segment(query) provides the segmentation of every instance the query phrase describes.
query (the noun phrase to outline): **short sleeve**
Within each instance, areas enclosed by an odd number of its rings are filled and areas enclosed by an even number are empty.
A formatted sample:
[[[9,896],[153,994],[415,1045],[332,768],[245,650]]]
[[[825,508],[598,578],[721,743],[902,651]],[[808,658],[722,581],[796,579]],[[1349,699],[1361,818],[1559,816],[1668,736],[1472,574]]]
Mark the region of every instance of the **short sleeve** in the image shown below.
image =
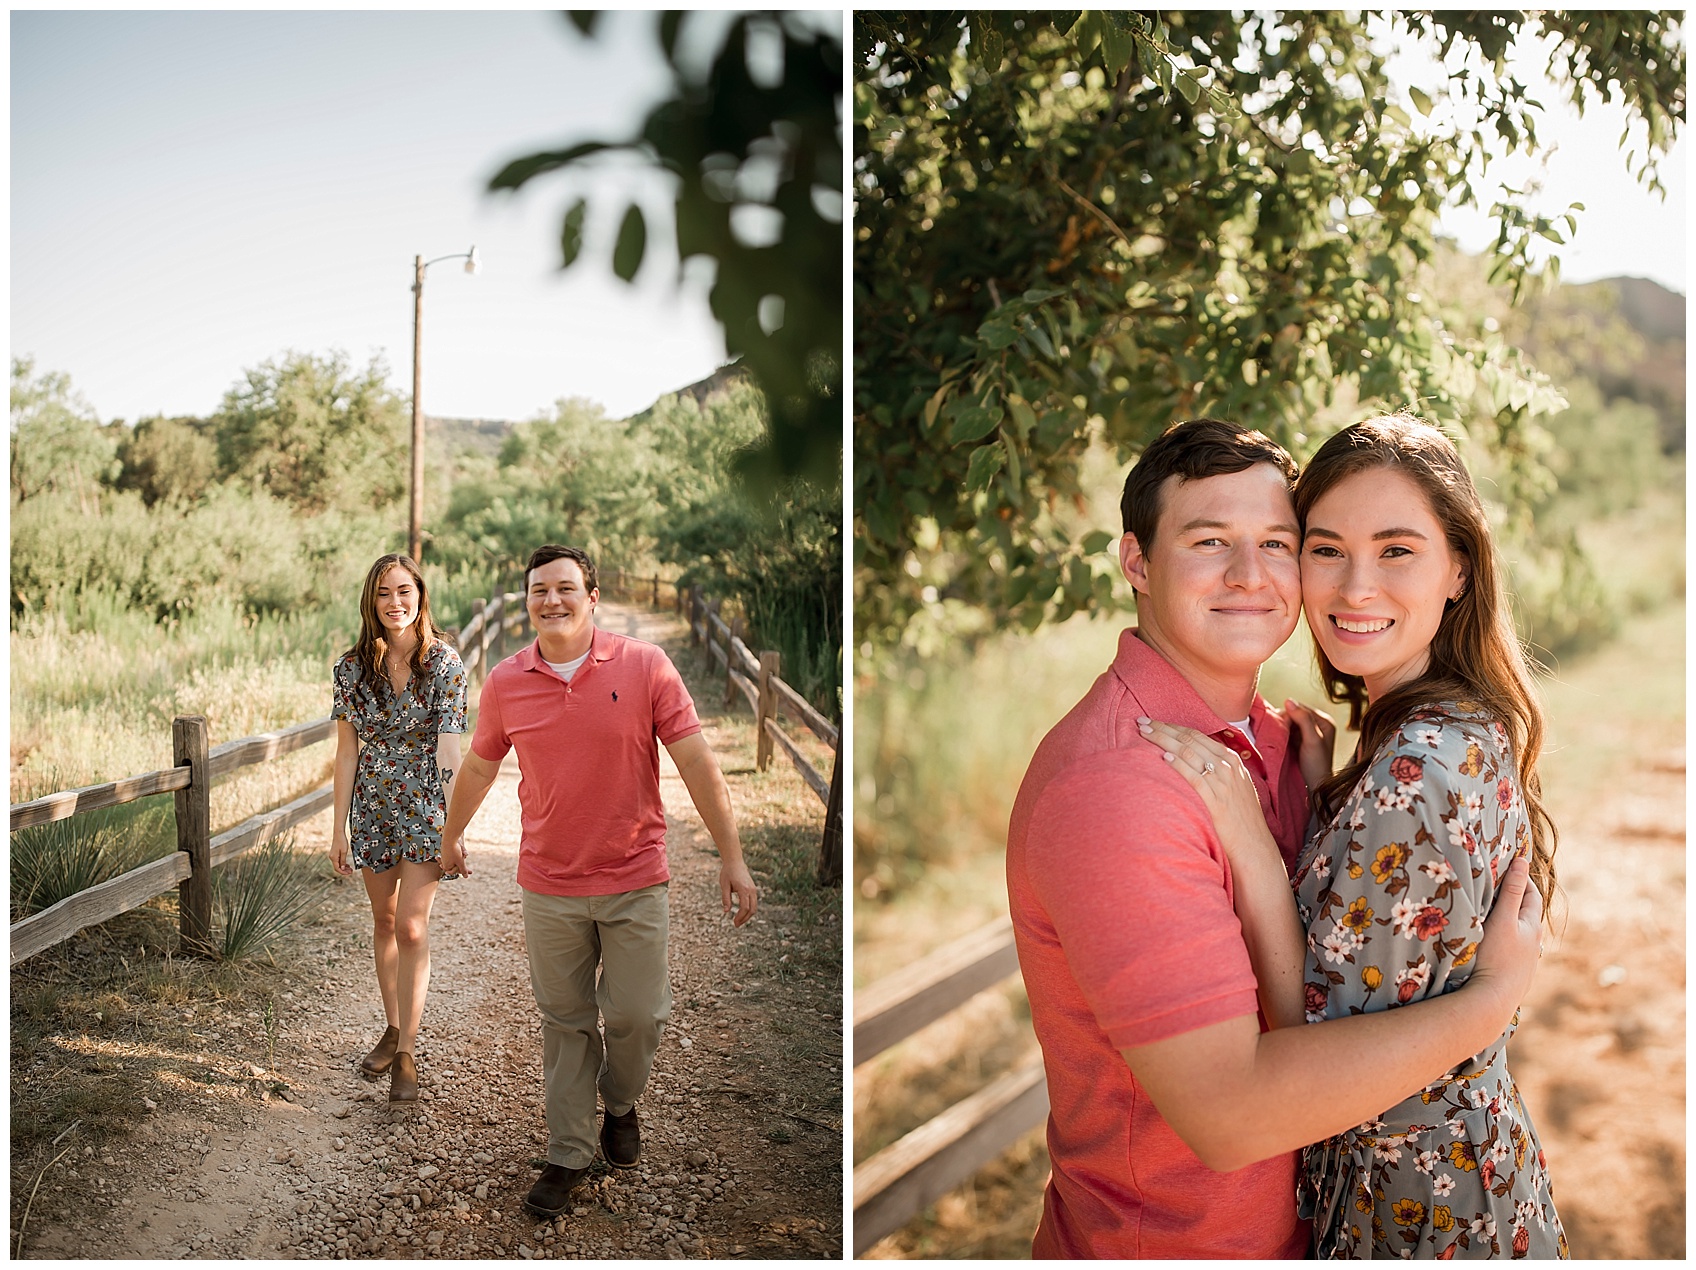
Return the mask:
[[[457,653],[445,644],[439,644],[441,662],[437,671],[437,733],[464,733],[467,728],[467,690],[468,676]]]
[[[655,649],[649,670],[649,678],[655,734],[662,744],[669,746],[702,729],[690,695],[674,665],[663,651]]]
[[[1378,755],[1317,847],[1310,868],[1323,883],[1308,919],[1307,1016],[1310,1022],[1395,1007],[1445,992],[1468,978],[1499,875],[1527,836],[1524,808],[1505,732],[1496,725],[1432,714],[1411,720]]]
[[[1144,1045],[1257,1011],[1256,984],[1232,901],[1223,852],[1206,809],[1192,791],[1162,763],[1120,750],[1082,760],[1053,781],[1033,806],[1025,853],[1026,875],[1064,953],[1068,968],[1102,1031],[1117,1049]]]
[[[500,675],[492,672],[482,686],[479,702],[479,717],[471,747],[478,756],[490,762],[500,762],[511,749],[511,739],[505,728],[500,706],[499,689]]]
[[[354,664],[351,654],[344,654],[334,666],[332,676],[332,704],[330,715],[331,719],[346,719],[351,722],[354,718],[353,694],[355,681]]]

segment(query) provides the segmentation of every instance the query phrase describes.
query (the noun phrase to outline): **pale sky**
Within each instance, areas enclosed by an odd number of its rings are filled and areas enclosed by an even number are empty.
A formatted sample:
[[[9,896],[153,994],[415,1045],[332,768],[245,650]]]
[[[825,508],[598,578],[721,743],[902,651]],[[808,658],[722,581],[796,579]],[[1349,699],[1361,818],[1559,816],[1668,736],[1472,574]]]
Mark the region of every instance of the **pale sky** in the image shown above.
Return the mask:
[[[559,222],[575,191],[561,175],[541,176],[516,194],[486,195],[486,181],[511,158],[585,139],[630,137],[668,86],[649,13],[612,13],[590,42],[556,12],[14,12],[11,16],[11,354],[33,356],[38,370],[65,371],[103,421],[158,413],[210,415],[244,370],[288,351],[345,351],[357,366],[381,353],[397,391],[411,392],[413,261],[478,249],[482,271],[469,277],[454,259],[430,267],[424,292],[423,403],[429,415],[525,419],[566,396],[590,397],[620,417],[709,374],[726,360],[722,336],[705,305],[710,263],[677,291],[669,179],[625,165],[600,182],[625,196],[592,206],[583,260],[559,271]],[[648,254],[633,288],[615,279],[604,262],[629,196],[648,214]],[[726,14],[692,14],[683,39],[724,30]],[[839,14],[815,13],[809,19],[836,28]]]
[[[1579,202],[1578,231],[1562,248],[1542,243],[1542,255],[1552,251],[1561,257],[1561,280],[1576,283],[1617,276],[1645,277],[1686,295],[1685,264],[1687,237],[1685,139],[1683,126],[1672,149],[1660,162],[1660,178],[1667,195],[1652,194],[1626,169],[1625,154],[1634,147],[1642,158],[1646,130],[1640,123],[1624,146],[1619,143],[1628,118],[1623,104],[1603,102],[1593,94],[1581,117],[1545,74],[1549,56],[1536,41],[1520,40],[1509,53],[1509,72],[1527,86],[1528,95],[1546,108],[1538,127],[1539,142],[1555,148],[1544,164],[1521,158],[1495,161],[1479,186],[1481,208],[1449,211],[1442,218],[1442,227],[1468,251],[1479,252],[1493,244],[1498,228],[1488,209],[1501,185],[1522,189],[1528,180],[1542,184],[1530,203],[1542,215],[1554,217]],[[1453,106],[1441,97],[1442,74],[1431,57],[1408,49],[1390,57],[1387,68],[1395,84],[1417,86],[1436,98],[1432,119],[1443,119]],[[1399,101],[1419,127],[1421,120],[1404,90]]]
[[[411,262],[478,248],[483,271],[470,277],[451,259],[431,267],[425,291],[423,404],[429,414],[522,420],[567,396],[586,396],[622,416],[712,372],[724,359],[722,336],[705,309],[706,269],[677,291],[666,178],[626,168],[600,178],[649,212],[649,256],[633,289],[615,280],[602,262],[625,200],[596,206],[583,263],[558,271],[558,224],[574,188],[558,176],[540,178],[516,195],[485,195],[486,180],[510,158],[587,137],[631,135],[666,85],[650,36],[652,13],[615,13],[598,41],[584,40],[556,12],[187,13],[12,13],[11,353],[35,358],[38,369],[64,371],[102,419],[213,412],[243,370],[292,350],[385,356],[396,390],[411,390]],[[1567,281],[1630,273],[1685,291],[1684,141],[1664,163],[1665,203],[1627,176],[1619,146],[1620,108],[1597,105],[1581,121],[1547,89],[1537,90],[1550,109],[1542,133],[1560,146],[1544,174],[1543,210],[1585,202],[1578,235],[1561,253]],[[1444,226],[1474,251],[1494,237],[1485,213],[1449,213]],[[1431,74],[1405,55],[1392,64],[1403,79]],[[722,29],[723,15],[697,14],[697,34]]]

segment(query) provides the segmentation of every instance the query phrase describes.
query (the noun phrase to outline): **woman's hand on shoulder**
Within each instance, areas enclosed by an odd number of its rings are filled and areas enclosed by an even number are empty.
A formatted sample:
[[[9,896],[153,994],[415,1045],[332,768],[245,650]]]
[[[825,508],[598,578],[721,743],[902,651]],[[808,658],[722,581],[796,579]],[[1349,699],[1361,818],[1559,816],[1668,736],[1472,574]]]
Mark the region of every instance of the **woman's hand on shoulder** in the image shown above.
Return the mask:
[[[1336,723],[1329,714],[1289,698],[1284,703],[1284,715],[1295,731],[1298,745],[1298,762],[1305,782],[1311,791],[1333,775]]]
[[[1164,752],[1166,760],[1196,790],[1210,814],[1233,870],[1240,871],[1249,866],[1276,864],[1278,872],[1283,872],[1283,860],[1269,828],[1252,778],[1237,753],[1211,737],[1186,727],[1143,718],[1138,720],[1140,733]]]
[[[1530,881],[1529,857],[1523,851],[1513,859],[1504,875],[1494,904],[1484,923],[1484,937],[1478,947],[1476,962],[1467,990],[1486,985],[1497,993],[1504,1029],[1529,989],[1542,951],[1543,904],[1541,894]]]

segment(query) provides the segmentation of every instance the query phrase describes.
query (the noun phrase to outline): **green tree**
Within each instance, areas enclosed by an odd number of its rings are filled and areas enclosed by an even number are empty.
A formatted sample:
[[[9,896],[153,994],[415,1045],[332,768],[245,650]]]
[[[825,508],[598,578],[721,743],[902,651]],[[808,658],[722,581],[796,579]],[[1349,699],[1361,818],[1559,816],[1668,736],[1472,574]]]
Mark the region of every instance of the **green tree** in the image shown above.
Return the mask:
[[[90,495],[97,495],[99,486],[115,474],[116,437],[100,425],[94,411],[72,388],[69,376],[62,372],[35,373],[33,357],[13,357],[11,366],[10,417],[10,489],[14,504],[56,489],[74,493],[86,510]]]
[[[743,471],[768,483],[796,473],[827,483],[841,466],[841,140],[842,46],[833,32],[809,29],[798,15],[756,11],[734,20],[703,76],[692,70],[681,34],[687,14],[668,10],[658,20],[659,51],[673,74],[673,92],[655,107],[635,138],[586,141],[513,160],[490,180],[490,190],[517,189],[544,172],[589,167],[609,151],[636,155],[677,178],[673,228],[680,261],[702,254],[718,264],[708,299],[732,357],[739,357],[766,392],[768,443],[744,456]],[[615,273],[628,282],[641,266],[648,233],[643,212],[634,202],[625,209],[611,262]],[[564,216],[561,237],[563,267],[579,258],[588,199],[578,196]],[[568,15],[579,31],[591,37],[600,14],[577,10]]]
[[[212,419],[221,477],[264,490],[302,510],[313,512],[335,507],[353,510],[385,506],[398,500],[406,489],[406,402],[388,388],[386,365],[376,357],[361,371],[353,371],[345,354],[337,351],[321,356],[293,351],[245,372],[242,380],[226,392],[220,412]]]
[[[193,502],[204,496],[218,474],[217,444],[206,421],[187,417],[154,417],[139,421],[116,447],[120,470],[113,483],[117,489],[138,491],[149,508],[162,501]]]
[[[1301,456],[1319,444],[1315,420],[1340,401],[1414,409],[1489,453],[1505,503],[1520,519],[1550,485],[1537,418],[1560,408],[1562,399],[1511,343],[1429,287],[1438,211],[1475,202],[1491,154],[1536,148],[1540,107],[1508,72],[1504,54],[1520,32],[1554,39],[1553,73],[1580,108],[1596,93],[1622,95],[1639,120],[1638,175],[1649,183],[1684,111],[1684,62],[1678,14],[1521,12],[1368,15],[1356,12],[950,12],[856,13],[854,206],[856,626],[878,648],[913,638],[916,618],[958,612],[1031,626],[1115,601],[1109,532],[1069,527],[1065,509],[1081,497],[1080,465],[1093,440],[1106,441],[1125,464],[1172,419],[1216,413],[1264,428]],[[1540,218],[1507,191],[1491,206],[1501,225],[1491,276],[1517,290],[1538,276],[1539,242],[1560,244],[1582,210]],[[1448,79],[1395,96],[1384,70],[1385,41],[1427,38],[1454,54]],[[1465,103],[1482,121],[1475,129],[1432,107],[1442,97]]]

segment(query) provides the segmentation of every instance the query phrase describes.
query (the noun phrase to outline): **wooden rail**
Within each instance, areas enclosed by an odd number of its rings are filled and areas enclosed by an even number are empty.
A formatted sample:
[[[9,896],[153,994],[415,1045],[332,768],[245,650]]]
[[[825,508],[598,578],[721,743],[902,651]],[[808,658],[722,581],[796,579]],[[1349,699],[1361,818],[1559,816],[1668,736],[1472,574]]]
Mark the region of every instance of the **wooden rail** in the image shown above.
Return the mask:
[[[1042,1062],[1039,1057],[1000,1077],[854,1167],[854,1252],[857,1257],[976,1172],[1046,1120],[1049,1106]],[[946,945],[905,969],[855,993],[853,1047],[856,1067],[1019,972],[1011,925],[1005,917]]]
[[[840,791],[840,731],[779,676],[780,654],[768,651],[755,655],[741,638],[740,619],[734,628],[719,615],[717,604],[704,600],[698,588],[691,587],[679,602],[687,609],[692,645],[704,644],[707,655],[726,669],[726,703],[739,691],[755,712],[756,764],[761,772],[767,769],[774,746],[783,752],[797,772],[826,807],[826,821],[818,856],[817,875],[823,885],[836,885],[842,878],[842,817]],[[780,712],[799,720],[834,752],[831,777],[825,780],[779,723]]]
[[[10,927],[10,959],[13,966],[80,931],[138,907],[176,886],[179,892],[180,940],[185,953],[204,955],[211,952],[211,869],[263,844],[332,803],[332,786],[328,783],[278,809],[257,815],[214,837],[210,832],[209,793],[211,783],[237,770],[330,738],[334,733],[334,719],[324,718],[208,748],[204,717],[183,715],[173,720],[173,744],[178,762],[174,767],[82,789],[61,792],[11,807],[11,827],[15,831],[168,791],[176,795],[178,851],[70,896]]]
[[[116,781],[56,793],[28,802],[10,806],[10,827],[12,831],[47,824],[77,814],[122,804],[150,795],[187,788],[189,781],[188,769],[173,767],[129,777]]]

